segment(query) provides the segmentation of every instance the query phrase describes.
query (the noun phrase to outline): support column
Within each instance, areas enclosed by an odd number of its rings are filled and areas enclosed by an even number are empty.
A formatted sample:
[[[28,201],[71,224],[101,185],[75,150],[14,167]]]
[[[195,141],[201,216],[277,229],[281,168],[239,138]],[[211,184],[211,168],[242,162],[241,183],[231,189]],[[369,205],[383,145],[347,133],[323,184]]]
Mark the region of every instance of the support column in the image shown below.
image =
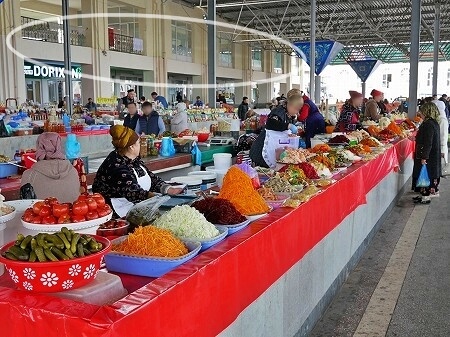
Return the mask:
[[[410,55],[410,71],[409,92],[408,115],[411,119],[415,116],[417,111],[417,95],[418,75],[419,55],[420,33],[421,11],[421,0],[412,0],[411,28]]]
[[[320,104],[321,102],[321,76],[319,75],[315,77],[315,92],[314,99],[316,104]]]
[[[311,0],[310,9],[311,16],[310,19],[310,94],[310,98],[313,99],[316,97],[315,82],[315,54],[316,32],[316,0]]]
[[[82,78],[82,96],[85,104],[88,97],[92,97],[95,101],[96,97],[111,97],[112,93],[112,86],[110,81],[99,81],[96,77],[111,78],[108,34],[107,27],[108,18],[98,17],[91,17],[89,18],[84,18],[82,23],[86,30],[86,45],[91,47],[92,59],[92,65],[82,65],[82,72],[86,74],[94,76],[94,79]],[[108,8],[107,5],[107,0],[82,0],[81,7],[83,13],[106,13]]]
[[[438,94],[438,67],[439,49],[440,27],[440,5],[438,1],[435,4],[435,12],[434,29],[433,58],[433,69],[432,90],[432,94]]]
[[[71,72],[72,68],[71,63],[71,51],[70,36],[69,19],[66,18],[69,14],[69,9],[68,0],[62,0],[62,5],[63,27],[63,41],[64,55],[65,77],[65,90],[67,98],[66,105],[67,114],[72,115],[73,105],[73,96],[72,79]]]
[[[208,101],[213,108],[215,106],[216,96],[216,61],[216,28],[215,24],[208,24],[207,33],[208,49],[207,47],[208,80],[208,84],[211,86],[208,90]],[[209,21],[216,22],[216,0],[208,0],[207,16]]]
[[[0,101],[6,101],[7,98],[16,98],[20,104],[26,100],[26,90],[24,70],[24,61],[12,53],[6,46],[6,36],[10,33],[13,28],[20,26],[21,22],[20,9],[20,1],[4,1],[0,6]],[[22,39],[21,32],[18,32],[12,36],[11,43],[14,48],[19,49]]]
[[[362,87],[362,94],[365,99],[366,97],[366,82],[363,82],[361,83]]]

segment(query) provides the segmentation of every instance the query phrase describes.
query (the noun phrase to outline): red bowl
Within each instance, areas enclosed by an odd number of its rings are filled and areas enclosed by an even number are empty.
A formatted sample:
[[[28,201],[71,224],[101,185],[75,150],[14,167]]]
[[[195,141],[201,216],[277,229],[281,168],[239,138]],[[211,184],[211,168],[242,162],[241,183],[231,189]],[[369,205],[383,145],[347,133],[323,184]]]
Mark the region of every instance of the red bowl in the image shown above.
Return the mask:
[[[98,272],[104,255],[110,251],[111,247],[111,243],[108,239],[95,235],[90,235],[102,244],[104,248],[100,251],[85,257],[65,261],[51,262],[32,262],[11,260],[4,258],[1,254],[6,251],[15,243],[14,241],[7,244],[0,248],[0,262],[4,264],[7,271],[19,290],[48,293],[57,292],[79,288],[93,281],[96,277]]]
[[[209,133],[198,133],[197,138],[198,136],[198,142],[206,142],[208,139],[210,135]]]

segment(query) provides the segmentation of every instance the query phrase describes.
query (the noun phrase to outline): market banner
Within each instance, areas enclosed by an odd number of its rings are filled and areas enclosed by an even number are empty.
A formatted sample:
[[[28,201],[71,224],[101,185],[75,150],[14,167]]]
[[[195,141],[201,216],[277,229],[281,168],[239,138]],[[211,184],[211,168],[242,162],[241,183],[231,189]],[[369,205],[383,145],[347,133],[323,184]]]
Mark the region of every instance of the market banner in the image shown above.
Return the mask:
[[[316,41],[315,46],[315,74],[318,75],[324,70],[326,66],[330,64],[335,57],[337,56],[344,46],[340,43],[335,41],[327,40],[321,41]],[[295,42],[294,45],[298,48],[295,51],[299,57],[300,57],[310,66],[310,42],[306,41],[307,42]]]
[[[381,61],[374,59],[368,59],[364,60],[357,60],[347,61],[347,62],[355,72],[362,82],[366,82],[368,78],[376,69],[381,63]]]

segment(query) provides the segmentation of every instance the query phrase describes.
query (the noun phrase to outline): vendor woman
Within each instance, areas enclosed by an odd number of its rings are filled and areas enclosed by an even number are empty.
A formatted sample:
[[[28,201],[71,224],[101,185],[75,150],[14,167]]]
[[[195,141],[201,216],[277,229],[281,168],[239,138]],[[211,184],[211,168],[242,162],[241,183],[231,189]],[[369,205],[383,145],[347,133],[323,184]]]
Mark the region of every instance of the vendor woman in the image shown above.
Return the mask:
[[[252,145],[250,152],[250,156],[252,160],[257,166],[266,167],[274,167],[276,164],[276,149],[280,147],[280,142],[283,143],[289,136],[289,129],[293,134],[297,134],[297,127],[289,122],[298,114],[304,103],[300,90],[293,89],[288,92],[286,100],[281,103],[269,113],[266,125]]]
[[[349,91],[350,99],[346,101],[342,108],[339,118],[334,131],[337,132],[354,131],[361,126],[359,121],[361,112],[360,108],[361,108],[363,101],[363,95],[356,91]]]
[[[110,153],[100,167],[96,175],[92,188],[93,193],[101,193],[114,209],[119,216],[124,216],[133,204],[147,199],[153,196],[154,192],[173,195],[181,193],[181,189],[174,188],[169,185],[165,184],[163,180],[149,171],[139,156],[140,150],[140,141],[139,137],[134,130],[117,124],[110,129],[110,133],[115,150]]]

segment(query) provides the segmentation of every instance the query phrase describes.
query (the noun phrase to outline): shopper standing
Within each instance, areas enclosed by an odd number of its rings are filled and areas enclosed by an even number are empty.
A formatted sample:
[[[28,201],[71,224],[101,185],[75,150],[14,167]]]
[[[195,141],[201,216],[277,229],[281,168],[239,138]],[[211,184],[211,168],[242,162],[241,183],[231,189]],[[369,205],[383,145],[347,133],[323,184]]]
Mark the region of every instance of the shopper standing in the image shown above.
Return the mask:
[[[134,130],[136,129],[137,122],[139,118],[139,116],[137,112],[137,108],[136,103],[132,102],[130,102],[127,106],[128,113],[127,114],[124,119],[124,121],[123,125]]]
[[[249,109],[248,101],[248,97],[243,97],[242,103],[239,105],[238,110],[238,118],[242,121],[244,121],[246,118],[247,113]]]
[[[97,110],[97,106],[95,102],[94,103],[92,98],[88,98],[88,102],[85,106],[86,109],[90,112],[94,111],[95,113]]]
[[[200,96],[198,96],[197,95],[196,100],[193,105],[193,106],[198,107],[202,107],[204,106],[204,102],[202,101]]]
[[[157,92],[152,92],[151,95],[152,99],[156,102],[158,102],[166,109],[168,108],[168,104],[166,98],[162,96],[157,94]]]
[[[154,135],[158,136],[165,132],[165,127],[164,123],[162,119],[159,115],[157,111],[154,111],[151,102],[144,102],[142,105],[142,109],[143,115],[139,117],[135,130],[138,135]]]
[[[377,122],[380,118],[383,113],[382,109],[380,107],[380,103],[384,105],[382,102],[384,96],[383,92],[373,89],[371,93],[372,98],[368,100],[368,101],[365,106],[365,117]]]
[[[446,114],[446,110],[445,103],[440,100],[433,101],[433,102],[437,107],[440,114],[439,127],[440,125],[441,156],[445,166],[447,166],[448,162],[448,138],[449,132],[448,130],[449,126],[449,122]],[[442,169],[444,170],[444,166]]]
[[[415,154],[412,183],[412,188],[417,192],[421,193],[421,196],[414,198],[414,202],[430,203],[430,195],[437,196],[441,173],[441,155],[440,132],[439,119],[440,121],[440,114],[437,107],[433,102],[423,104],[420,108],[420,112],[423,116],[424,120],[417,133],[416,140]],[[418,187],[416,186],[422,166],[422,165],[426,164],[428,174],[430,181],[430,186],[426,187]]]
[[[179,101],[176,107],[176,111],[171,120],[171,132],[177,134],[179,134],[187,129],[188,129],[188,122],[187,107],[185,103],[179,97]]]
[[[126,107],[128,107],[128,104],[133,102],[134,104],[135,100],[136,94],[134,89],[131,89],[127,90],[127,95],[122,98],[120,103]]]
[[[303,94],[302,98],[303,104],[298,114],[297,119],[299,122],[303,122],[305,126],[305,139],[306,147],[309,148],[311,147],[311,139],[317,134],[325,133],[325,120],[319,109],[316,105],[307,95]],[[293,89],[288,92],[285,99],[284,95],[281,96],[282,101],[286,99],[289,100],[289,96],[293,94]],[[295,89],[298,93],[302,94],[301,90]]]

